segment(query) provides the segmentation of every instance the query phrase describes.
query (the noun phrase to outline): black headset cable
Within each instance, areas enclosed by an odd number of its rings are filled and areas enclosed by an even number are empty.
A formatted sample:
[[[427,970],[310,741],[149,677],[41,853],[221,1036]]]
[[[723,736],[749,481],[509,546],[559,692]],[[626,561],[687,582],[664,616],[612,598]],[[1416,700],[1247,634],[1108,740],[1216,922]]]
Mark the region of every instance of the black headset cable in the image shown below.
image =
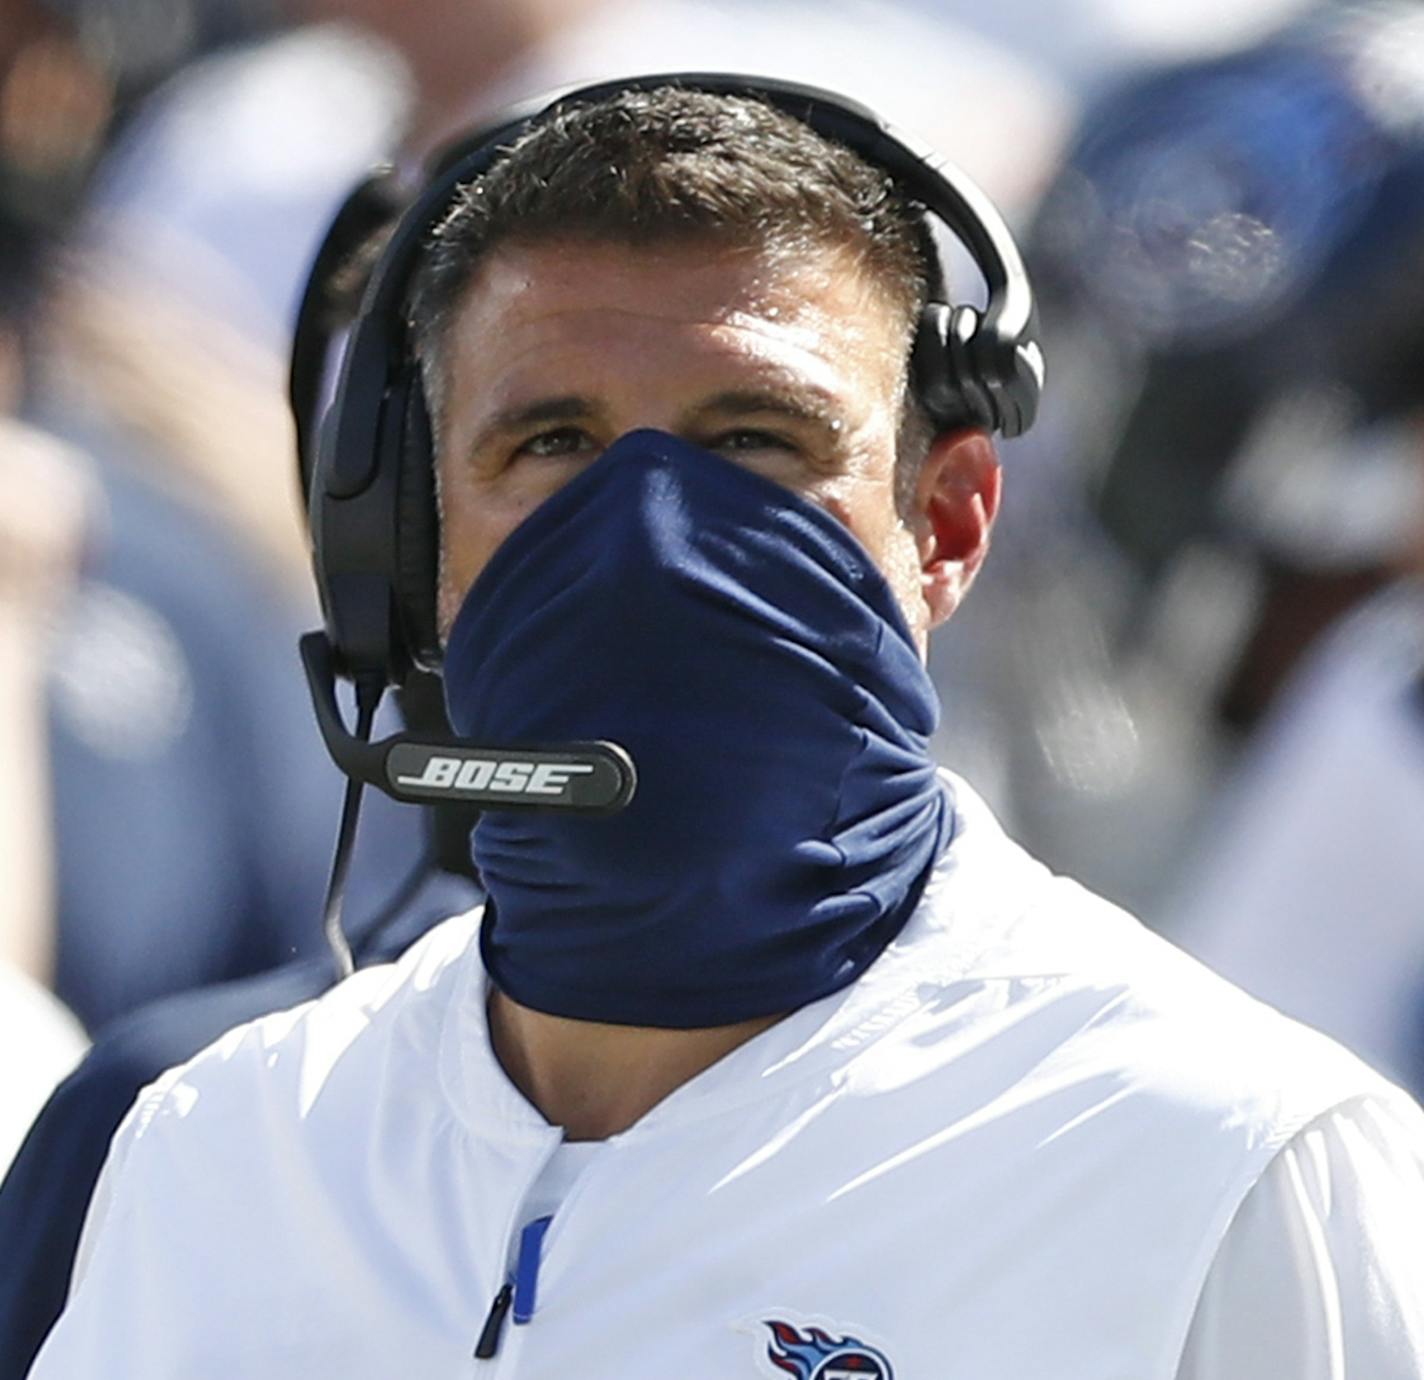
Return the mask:
[[[341,916],[352,851],[357,829],[364,782],[352,774],[347,779],[337,841],[323,909],[323,932],[333,960],[337,981],[344,980],[354,972],[353,953],[342,928]],[[384,684],[380,678],[363,677],[357,680],[355,688],[357,711],[355,735],[361,742],[370,742],[376,711],[384,692]]]

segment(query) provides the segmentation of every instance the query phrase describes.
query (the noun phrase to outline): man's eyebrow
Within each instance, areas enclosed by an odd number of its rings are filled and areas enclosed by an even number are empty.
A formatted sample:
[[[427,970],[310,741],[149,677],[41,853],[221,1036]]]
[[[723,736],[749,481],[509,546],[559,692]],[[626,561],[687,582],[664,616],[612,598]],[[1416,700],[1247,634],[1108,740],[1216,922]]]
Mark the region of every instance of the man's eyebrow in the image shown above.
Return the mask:
[[[499,410],[480,427],[471,448],[476,451],[496,437],[542,424],[580,421],[589,418],[596,410],[592,400],[580,395],[563,395],[538,399]]]
[[[692,415],[702,419],[715,415],[744,416],[748,414],[772,414],[815,425],[832,434],[842,432],[844,421],[837,409],[827,401],[801,393],[776,389],[739,389],[723,391],[699,403]]]

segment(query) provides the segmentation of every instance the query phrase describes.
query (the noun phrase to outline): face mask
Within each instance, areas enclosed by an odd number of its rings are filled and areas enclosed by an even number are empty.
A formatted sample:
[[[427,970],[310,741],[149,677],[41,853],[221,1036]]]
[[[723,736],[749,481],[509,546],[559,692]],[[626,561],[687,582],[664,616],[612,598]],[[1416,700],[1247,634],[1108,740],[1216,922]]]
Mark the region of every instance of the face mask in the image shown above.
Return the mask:
[[[952,805],[927,751],[938,702],[894,596],[871,558],[837,519],[770,480],[660,432],[625,435],[508,536],[469,592],[450,635],[445,662],[446,695],[455,731],[487,743],[609,739],[629,749],[638,769],[637,795],[620,814],[597,818],[506,812],[483,815],[473,835],[474,855],[490,897],[480,941],[491,980],[517,1002],[548,1013],[596,1021],[679,1028],[719,1025],[793,1009],[850,984],[902,928],[951,829]]]

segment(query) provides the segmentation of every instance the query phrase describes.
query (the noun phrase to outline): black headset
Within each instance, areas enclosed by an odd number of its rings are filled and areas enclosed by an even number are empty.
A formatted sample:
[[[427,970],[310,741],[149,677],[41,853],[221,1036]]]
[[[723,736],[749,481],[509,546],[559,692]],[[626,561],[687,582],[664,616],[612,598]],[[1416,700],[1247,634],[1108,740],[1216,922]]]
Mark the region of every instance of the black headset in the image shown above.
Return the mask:
[[[407,295],[432,231],[449,209],[459,187],[486,172],[523,132],[569,104],[595,101],[622,91],[673,87],[763,99],[889,174],[903,195],[938,220],[967,248],[989,287],[986,310],[934,300],[925,307],[913,349],[912,378],[918,399],[938,426],[979,425],[1012,438],[1033,422],[1044,378],[1032,291],[1011,234],[991,202],[961,171],[891,130],[869,110],[830,92],[768,78],[693,73],[633,77],[584,87],[521,108],[441,156],[426,186],[397,214],[390,174],[378,174],[358,188],[339,213],[317,259],[297,323],[291,380],[303,493],[307,501],[316,577],[325,618],[327,649],[311,649],[339,675],[399,685],[412,668],[438,670],[441,656],[435,614],[439,543],[430,428],[421,378],[408,335]],[[331,324],[322,320],[322,279],[357,238],[364,237],[384,219],[395,224],[368,278],[347,341],[333,397],[318,425],[320,359],[330,350]]]
[[[322,921],[340,976],[351,972],[352,958],[339,919],[363,784],[374,785],[399,801],[503,810],[535,809],[599,815],[626,807],[636,788],[636,766],[620,746],[609,742],[483,745],[454,737],[448,731],[405,733],[371,743],[371,724],[384,690],[438,669],[441,658],[436,616],[439,538],[431,431],[420,369],[409,336],[407,297],[422,254],[461,186],[485,173],[524,132],[567,105],[666,86],[762,99],[886,172],[906,199],[943,224],[969,252],[989,288],[985,311],[933,299],[924,307],[912,349],[911,374],[916,397],[938,428],[977,424],[1010,438],[1028,429],[1037,411],[1044,373],[1032,292],[1012,236],[990,201],[962,172],[891,130],[869,110],[824,90],[770,79],[716,74],[638,76],[581,88],[515,110],[437,157],[424,188],[408,199],[390,169],[375,172],[346,199],[318,252],[299,311],[289,380],[302,493],[306,502],[325,629],[302,637],[301,651],[324,744],[349,779]],[[388,231],[352,312],[338,285],[353,256]],[[356,733],[347,730],[335,694],[338,674],[355,682]],[[930,296],[943,296],[947,274],[935,248],[930,263]],[[342,360],[328,406],[323,396],[339,345]]]

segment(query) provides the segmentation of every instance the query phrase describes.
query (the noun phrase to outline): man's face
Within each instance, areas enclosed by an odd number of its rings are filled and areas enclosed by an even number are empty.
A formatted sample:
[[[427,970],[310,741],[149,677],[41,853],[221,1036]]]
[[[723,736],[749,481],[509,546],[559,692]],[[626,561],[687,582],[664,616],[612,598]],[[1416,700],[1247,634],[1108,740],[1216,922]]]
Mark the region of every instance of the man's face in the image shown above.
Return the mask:
[[[831,249],[791,258],[689,245],[644,249],[577,242],[501,246],[481,264],[447,336],[444,409],[439,421],[442,552],[439,610],[442,633],[448,630],[472,582],[515,526],[620,436],[638,428],[656,428],[736,461],[822,506],[846,524],[884,570],[918,637],[927,628],[915,537],[896,507],[895,467],[904,355],[903,327],[891,307],[846,257]]]

